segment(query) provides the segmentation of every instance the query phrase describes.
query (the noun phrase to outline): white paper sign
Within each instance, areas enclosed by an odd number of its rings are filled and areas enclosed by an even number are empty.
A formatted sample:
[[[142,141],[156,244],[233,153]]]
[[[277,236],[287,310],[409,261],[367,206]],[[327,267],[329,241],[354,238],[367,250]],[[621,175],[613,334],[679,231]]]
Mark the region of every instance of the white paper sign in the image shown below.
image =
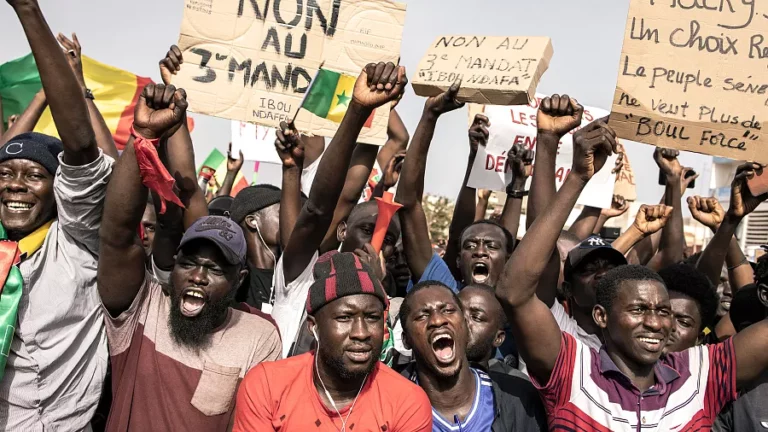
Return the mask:
[[[503,192],[512,179],[512,170],[507,170],[506,157],[507,153],[515,143],[524,144],[526,148],[535,150],[537,132],[536,117],[540,101],[546,96],[537,94],[535,100],[528,105],[510,106],[470,105],[470,125],[476,113],[484,113],[489,119],[491,125],[489,129],[490,136],[486,148],[479,148],[467,186],[481,189],[488,189]],[[616,175],[611,174],[617,156],[613,155],[590,181],[580,196],[578,204],[600,208],[610,208]],[[555,180],[557,189],[561,187],[571,169],[573,160],[573,145],[572,136],[575,130],[564,136],[560,143],[556,160]],[[585,107],[582,127],[596,119],[607,116],[610,112],[597,108]],[[525,189],[530,189],[531,178],[529,178]]]
[[[275,148],[276,133],[276,129],[258,125],[237,121],[232,121],[232,134],[231,138],[232,142],[232,151],[233,155],[237,155],[239,151],[242,151],[245,160],[279,164],[282,163]]]

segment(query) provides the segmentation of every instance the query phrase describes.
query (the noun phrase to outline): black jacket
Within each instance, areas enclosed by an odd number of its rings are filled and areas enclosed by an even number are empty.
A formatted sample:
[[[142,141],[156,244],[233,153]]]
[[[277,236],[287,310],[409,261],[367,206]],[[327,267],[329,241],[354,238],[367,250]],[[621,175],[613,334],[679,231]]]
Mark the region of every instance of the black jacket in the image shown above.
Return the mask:
[[[491,432],[501,432],[522,431],[526,432],[547,431],[547,418],[543,404],[537,391],[527,378],[522,373],[511,375],[489,370],[488,375],[491,379],[493,386],[494,401],[496,417],[492,425]],[[401,375],[413,381],[416,375],[416,369],[415,362],[411,362],[401,371]],[[487,432],[485,431],[467,431],[471,432]]]

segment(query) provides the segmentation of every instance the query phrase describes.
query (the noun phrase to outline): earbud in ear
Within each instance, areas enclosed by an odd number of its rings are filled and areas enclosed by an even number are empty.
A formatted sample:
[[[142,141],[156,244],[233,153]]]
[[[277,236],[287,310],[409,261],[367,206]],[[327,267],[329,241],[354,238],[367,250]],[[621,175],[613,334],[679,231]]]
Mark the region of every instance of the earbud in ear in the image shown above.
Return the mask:
[[[319,337],[316,330],[316,327],[313,327],[312,330],[312,332],[317,342],[318,341],[319,343]]]

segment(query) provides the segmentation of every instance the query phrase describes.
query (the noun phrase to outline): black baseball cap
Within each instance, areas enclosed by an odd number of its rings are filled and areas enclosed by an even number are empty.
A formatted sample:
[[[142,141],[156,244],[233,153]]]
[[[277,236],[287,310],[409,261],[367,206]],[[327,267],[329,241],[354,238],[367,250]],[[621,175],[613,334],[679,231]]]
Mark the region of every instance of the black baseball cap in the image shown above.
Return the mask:
[[[627,265],[628,263],[624,255],[620,252],[612,247],[612,245],[600,236],[593,235],[581,242],[568,253],[564,268],[564,276],[565,280],[569,279],[575,269],[577,269],[587,258],[600,256],[604,257],[612,261],[618,265]]]
[[[179,251],[186,245],[193,241],[203,239],[214,243],[221,251],[228,262],[233,265],[244,265],[246,260],[246,242],[241,228],[235,222],[228,218],[220,216],[206,216],[197,220],[193,224],[184,234],[178,248]]]

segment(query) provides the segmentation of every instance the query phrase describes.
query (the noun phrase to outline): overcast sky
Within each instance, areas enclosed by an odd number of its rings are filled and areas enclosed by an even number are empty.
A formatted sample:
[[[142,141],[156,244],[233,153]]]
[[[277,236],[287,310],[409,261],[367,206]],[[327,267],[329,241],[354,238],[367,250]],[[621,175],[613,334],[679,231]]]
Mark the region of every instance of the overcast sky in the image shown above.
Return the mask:
[[[629,0],[472,0],[406,0],[408,9],[402,47],[402,61],[411,75],[428,46],[437,36],[447,34],[466,34],[512,36],[547,36],[553,39],[554,57],[538,88],[541,93],[567,93],[584,104],[610,110],[615,85]],[[77,33],[85,54],[102,62],[159,80],[157,64],[172,43],[177,42],[183,7],[183,0],[38,0],[54,32]],[[467,114],[465,109],[445,116],[440,120],[428,160],[426,192],[455,198],[462,181],[468,149],[466,134]],[[640,201],[656,204],[664,190],[657,185],[658,170],[652,160],[652,146],[630,145],[628,149],[637,180]],[[197,128],[193,134],[198,164],[214,146],[225,152],[230,134],[230,121],[194,114]],[[11,8],[4,1],[0,6],[0,63],[25,55],[30,51],[24,34]],[[415,95],[410,88],[398,109],[412,135],[423,109],[424,99]],[[691,154],[681,156],[682,163],[703,171],[707,158]],[[707,193],[709,175],[705,171],[695,190],[702,194]],[[280,172],[275,169],[266,173],[272,176]]]

